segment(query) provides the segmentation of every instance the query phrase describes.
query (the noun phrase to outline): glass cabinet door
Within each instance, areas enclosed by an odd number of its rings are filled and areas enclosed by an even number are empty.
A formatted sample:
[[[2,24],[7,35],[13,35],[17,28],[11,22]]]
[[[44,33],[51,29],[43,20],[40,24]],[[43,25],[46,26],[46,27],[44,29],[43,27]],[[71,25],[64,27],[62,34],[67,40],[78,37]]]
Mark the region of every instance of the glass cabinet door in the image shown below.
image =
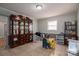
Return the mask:
[[[10,21],[9,25],[10,29],[9,27],[9,33],[12,34],[12,21]]]
[[[28,22],[26,20],[25,25],[25,34],[29,33],[28,32]]]
[[[20,24],[20,34],[24,34],[24,23],[23,20]]]
[[[13,23],[13,32],[14,36],[16,34],[18,34],[18,23],[19,22],[15,21]]]
[[[32,22],[29,26],[30,33],[34,32],[33,31],[33,26]]]
[[[28,32],[28,28],[29,27],[25,26],[25,34],[29,33]]]

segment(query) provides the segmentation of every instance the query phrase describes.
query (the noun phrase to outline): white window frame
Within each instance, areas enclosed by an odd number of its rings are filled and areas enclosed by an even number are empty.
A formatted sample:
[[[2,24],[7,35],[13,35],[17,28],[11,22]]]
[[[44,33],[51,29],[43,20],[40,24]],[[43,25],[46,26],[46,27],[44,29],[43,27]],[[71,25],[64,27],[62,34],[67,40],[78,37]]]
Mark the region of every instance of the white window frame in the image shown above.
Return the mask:
[[[54,21],[48,21],[48,30],[57,30],[57,20],[52,20]]]

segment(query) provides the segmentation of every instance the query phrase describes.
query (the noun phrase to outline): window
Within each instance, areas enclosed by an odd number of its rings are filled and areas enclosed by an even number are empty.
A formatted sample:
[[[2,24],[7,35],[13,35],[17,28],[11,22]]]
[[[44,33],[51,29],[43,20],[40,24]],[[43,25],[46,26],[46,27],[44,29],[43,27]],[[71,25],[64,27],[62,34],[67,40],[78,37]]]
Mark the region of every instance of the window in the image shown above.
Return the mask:
[[[53,21],[48,21],[48,30],[57,30],[57,20]]]

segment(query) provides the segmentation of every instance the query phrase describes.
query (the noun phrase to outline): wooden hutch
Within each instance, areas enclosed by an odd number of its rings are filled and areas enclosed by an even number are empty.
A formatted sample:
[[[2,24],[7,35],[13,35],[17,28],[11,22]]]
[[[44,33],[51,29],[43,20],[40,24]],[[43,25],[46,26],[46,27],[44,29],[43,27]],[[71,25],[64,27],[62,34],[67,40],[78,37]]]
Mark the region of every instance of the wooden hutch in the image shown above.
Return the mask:
[[[21,15],[10,15],[9,24],[9,41],[8,39],[9,43],[8,43],[10,48],[14,48],[14,47],[22,45],[26,43],[28,43],[33,41],[33,23],[31,19],[27,17],[25,17]]]

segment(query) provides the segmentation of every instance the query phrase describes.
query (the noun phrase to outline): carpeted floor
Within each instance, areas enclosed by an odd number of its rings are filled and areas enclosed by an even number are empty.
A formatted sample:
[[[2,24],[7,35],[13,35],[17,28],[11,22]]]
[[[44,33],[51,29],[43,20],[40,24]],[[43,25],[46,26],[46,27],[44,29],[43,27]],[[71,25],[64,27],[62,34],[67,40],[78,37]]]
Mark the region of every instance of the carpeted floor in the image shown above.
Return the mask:
[[[55,50],[53,49],[46,49],[42,48],[42,42],[40,41],[36,41],[38,42],[29,43],[15,48],[9,49],[0,50],[0,56],[66,56],[67,54],[66,49],[67,51],[67,47],[62,45],[58,45],[58,43]]]

